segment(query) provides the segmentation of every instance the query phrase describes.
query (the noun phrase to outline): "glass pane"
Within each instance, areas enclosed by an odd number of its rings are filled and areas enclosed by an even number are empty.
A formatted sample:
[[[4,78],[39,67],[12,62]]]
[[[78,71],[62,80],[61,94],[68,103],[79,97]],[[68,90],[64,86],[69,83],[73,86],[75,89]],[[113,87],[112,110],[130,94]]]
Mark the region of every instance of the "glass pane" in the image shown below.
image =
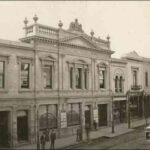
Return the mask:
[[[70,70],[70,88],[73,88],[73,83],[72,85],[73,81],[73,67],[71,67]]]
[[[0,62],[0,88],[4,88],[4,62]]]
[[[52,66],[50,65],[46,65],[48,66],[44,66],[44,71],[43,75],[44,81],[44,88],[52,88]]]
[[[81,68],[77,68],[76,71],[76,87],[77,89],[81,89],[81,81],[82,69]]]
[[[80,108],[79,110],[80,105],[78,104],[68,104],[69,109],[68,107],[67,118],[67,120],[68,126],[77,125],[81,124],[80,123]]]
[[[29,88],[29,64],[27,63],[22,63],[21,66],[21,88]]]
[[[104,88],[105,83],[104,82],[104,70],[100,70],[99,73],[99,78],[100,88]]]

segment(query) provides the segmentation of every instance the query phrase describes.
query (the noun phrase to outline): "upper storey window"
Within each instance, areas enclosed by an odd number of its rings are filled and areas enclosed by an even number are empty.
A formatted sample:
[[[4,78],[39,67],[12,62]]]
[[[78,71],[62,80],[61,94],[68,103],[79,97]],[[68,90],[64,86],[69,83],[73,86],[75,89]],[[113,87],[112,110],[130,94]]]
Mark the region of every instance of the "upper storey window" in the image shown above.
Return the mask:
[[[136,86],[137,84],[137,70],[133,70],[133,85]]]
[[[107,74],[106,69],[106,64],[102,63],[103,64],[98,64],[98,84],[100,89],[105,89],[106,87],[106,72]]]
[[[78,61],[80,62],[76,61],[78,62],[68,62],[69,68],[69,88],[72,89],[88,89],[88,84],[89,80],[88,82],[89,78],[88,80],[89,74],[89,70],[88,72],[89,67],[88,64],[84,63],[86,62]]]
[[[29,74],[30,70],[29,72],[30,66],[30,64],[28,63],[21,63],[21,88],[29,88],[30,84],[29,83],[30,79]]]
[[[5,75],[4,69],[5,67],[5,62],[4,61],[0,61],[0,88],[4,88],[4,87],[5,77],[4,79]]]
[[[105,70],[100,70],[99,75],[99,84],[100,88],[105,88]]]
[[[81,83],[82,85],[82,73],[83,69],[81,68],[76,68],[75,74],[76,82],[76,89],[81,89],[82,88]]]
[[[148,72],[145,72],[145,86],[148,87]]]
[[[47,89],[51,89],[52,87],[52,65],[44,65],[43,71],[44,70],[43,76],[44,88]]]
[[[54,57],[50,56],[46,57],[42,57],[41,59],[42,67],[42,85],[43,89],[53,89],[55,88],[54,84],[55,86],[55,77],[56,79],[55,75],[56,59]]]
[[[31,67],[33,64],[33,58],[28,58],[21,56],[17,56],[17,60],[19,65],[19,90],[28,90],[32,88],[32,81],[31,83],[32,79],[31,79],[33,76],[32,67]]]

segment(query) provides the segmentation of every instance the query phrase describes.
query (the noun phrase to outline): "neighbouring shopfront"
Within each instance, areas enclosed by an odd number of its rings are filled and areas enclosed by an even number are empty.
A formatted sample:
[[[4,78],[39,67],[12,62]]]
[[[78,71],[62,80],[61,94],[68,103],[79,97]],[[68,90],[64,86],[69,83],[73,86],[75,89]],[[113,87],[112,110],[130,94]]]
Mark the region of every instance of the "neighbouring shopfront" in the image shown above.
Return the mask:
[[[17,132],[18,142],[24,141],[28,141],[28,133],[29,135],[28,130],[28,112],[25,110],[20,110],[18,111],[17,112]]]
[[[5,148],[10,147],[9,143],[10,145],[10,140],[9,125],[9,112],[7,111],[0,111],[0,148]]]
[[[126,122],[126,100],[122,100],[120,101],[114,101],[114,120],[115,124],[123,123]]]
[[[107,126],[107,104],[98,104],[98,110],[99,122],[98,120],[99,124],[99,127],[103,126]]]

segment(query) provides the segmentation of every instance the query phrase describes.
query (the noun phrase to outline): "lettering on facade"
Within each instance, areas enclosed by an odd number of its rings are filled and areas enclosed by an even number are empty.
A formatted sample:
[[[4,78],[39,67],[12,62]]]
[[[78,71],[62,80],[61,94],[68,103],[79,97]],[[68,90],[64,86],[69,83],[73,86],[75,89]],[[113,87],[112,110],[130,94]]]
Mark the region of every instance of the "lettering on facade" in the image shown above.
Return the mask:
[[[67,116],[66,112],[61,112],[61,128],[66,128],[67,126]]]
[[[93,112],[93,117],[97,124],[98,122],[98,109],[94,109]]]

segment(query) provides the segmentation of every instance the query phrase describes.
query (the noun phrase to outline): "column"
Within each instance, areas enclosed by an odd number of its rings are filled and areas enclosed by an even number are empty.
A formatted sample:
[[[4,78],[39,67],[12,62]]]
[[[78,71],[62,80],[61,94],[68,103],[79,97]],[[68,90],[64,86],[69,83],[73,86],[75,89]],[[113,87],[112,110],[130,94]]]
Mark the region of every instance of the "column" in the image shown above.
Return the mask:
[[[15,147],[16,146],[18,142],[17,137],[17,116],[16,107],[13,107],[12,116],[12,147]]]
[[[29,135],[31,139],[30,140],[31,145],[33,142],[34,144],[36,140],[35,135],[35,129],[34,131],[35,125],[35,107],[33,106],[31,106],[29,113],[30,117],[29,115],[30,122],[29,120],[30,125],[29,123],[30,127],[30,131]]]

